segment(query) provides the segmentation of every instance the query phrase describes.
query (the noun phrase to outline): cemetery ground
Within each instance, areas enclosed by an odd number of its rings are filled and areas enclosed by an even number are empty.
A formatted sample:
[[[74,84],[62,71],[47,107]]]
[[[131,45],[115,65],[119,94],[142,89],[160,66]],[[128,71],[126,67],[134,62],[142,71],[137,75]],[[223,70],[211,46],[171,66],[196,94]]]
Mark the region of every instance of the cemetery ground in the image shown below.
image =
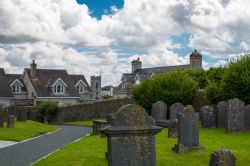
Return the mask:
[[[156,135],[156,144],[157,166],[173,165],[180,166],[186,166],[193,165],[206,166],[209,164],[210,156],[212,153],[222,147],[228,148],[235,156],[237,158],[236,163],[237,166],[244,166],[249,165],[250,161],[250,133],[226,134],[222,128],[214,128],[210,129],[200,128],[200,145],[204,147],[205,149],[190,151],[186,152],[183,154],[177,154],[172,151],[172,147],[177,143],[177,138],[167,138],[167,129],[161,130],[163,131]],[[44,165],[51,166],[63,165],[80,166],[80,165],[97,166],[101,165],[102,166],[109,165],[105,158],[105,154],[107,147],[107,143],[106,138],[101,138],[100,135],[89,135],[74,143],[67,145],[60,150],[56,152],[34,164],[36,166]]]
[[[93,122],[89,120],[84,120],[86,121],[82,121],[68,122],[64,124],[67,124],[72,125],[76,125],[89,126],[93,126]]]
[[[4,127],[1,127],[0,130],[0,140],[11,141],[15,141],[19,142],[30,138],[35,137],[40,135],[58,130],[58,127],[53,126],[41,123],[28,120],[29,121],[23,122],[19,121],[15,121],[14,126],[14,128],[7,128],[6,125],[8,124],[4,123]]]

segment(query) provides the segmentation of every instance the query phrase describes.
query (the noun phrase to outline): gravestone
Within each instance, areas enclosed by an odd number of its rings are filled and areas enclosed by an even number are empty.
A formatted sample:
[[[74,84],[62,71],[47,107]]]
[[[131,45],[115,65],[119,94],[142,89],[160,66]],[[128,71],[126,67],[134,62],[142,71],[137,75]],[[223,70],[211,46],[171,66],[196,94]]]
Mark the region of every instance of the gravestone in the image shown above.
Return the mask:
[[[156,164],[155,135],[156,133],[160,132],[162,128],[155,125],[155,122],[152,117],[148,116],[147,112],[139,105],[132,104],[128,104],[120,108],[114,115],[113,124],[106,128],[101,130],[101,133],[107,136],[108,140],[108,165],[111,166],[155,166]]]
[[[236,159],[234,155],[228,150],[224,148],[221,148],[221,149],[217,151],[212,154],[211,155],[209,166],[235,166],[236,162]]]
[[[217,124],[219,128],[225,128],[226,126],[226,118],[225,118],[227,114],[228,104],[227,102],[223,101],[219,103],[218,104],[216,108],[217,110]]]
[[[108,125],[112,125],[113,124],[114,114],[110,113],[106,115],[107,126]]]
[[[7,119],[7,128],[14,128],[14,122],[15,118],[14,115],[9,115]]]
[[[167,107],[166,103],[162,102],[163,101],[159,101],[155,103],[152,106],[151,112],[151,116],[155,119],[156,123],[156,125],[162,127],[167,128],[169,125],[169,120],[166,120],[167,112]]]
[[[95,134],[99,134],[101,129],[107,126],[107,121],[102,119],[94,119],[92,120],[93,124],[93,133]]]
[[[217,126],[216,123],[216,113],[213,107],[209,106],[205,105],[207,106],[203,106],[201,109],[201,121],[202,127],[207,128],[215,128]]]
[[[175,120],[170,121],[170,123],[168,131],[168,137],[170,138],[174,138],[178,137],[178,119],[173,119]]]
[[[3,108],[0,108],[0,127],[3,127],[4,125],[4,112]]]
[[[250,105],[248,105],[245,107],[244,114],[244,131],[250,131]]]
[[[27,110],[23,107],[16,107],[15,112],[16,117],[17,121],[27,121]]]
[[[170,108],[170,121],[174,121],[173,120],[178,118],[178,115],[179,113],[183,113],[185,108],[184,105],[183,105],[180,103],[175,103],[171,105]]]
[[[194,111],[192,106],[190,105],[188,105],[185,109],[184,113],[178,115],[178,121],[179,125],[178,130],[178,142],[173,149],[176,153],[180,153],[180,147],[184,147],[184,151],[195,149],[200,149],[201,147],[199,144],[199,133],[198,122]]]
[[[167,112],[167,107],[166,103],[162,102],[163,101],[159,101],[157,102],[152,105],[151,114],[151,116],[155,119],[156,123],[157,121],[166,120]]]
[[[228,103],[227,119],[226,132],[229,133],[233,133],[242,132],[244,129],[244,112],[245,106],[244,102],[236,98],[235,99],[229,100]]]

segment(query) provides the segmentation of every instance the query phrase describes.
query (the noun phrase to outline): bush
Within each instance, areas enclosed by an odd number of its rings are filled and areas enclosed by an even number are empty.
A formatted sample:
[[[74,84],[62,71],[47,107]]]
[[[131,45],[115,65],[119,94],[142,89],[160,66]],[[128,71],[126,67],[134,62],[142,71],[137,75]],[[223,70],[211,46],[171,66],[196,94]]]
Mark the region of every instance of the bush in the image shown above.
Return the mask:
[[[189,104],[191,103],[194,96],[196,90],[198,86],[197,82],[193,80],[190,76],[181,74],[178,72],[172,72],[170,73],[165,73],[154,76],[152,79],[146,80],[140,85],[134,86],[132,89],[132,94],[131,92],[132,97],[138,104],[142,105],[145,109],[149,111],[151,108],[152,104],[160,100],[165,102],[168,106],[176,102],[180,102],[184,104]]]
[[[206,71],[202,70],[203,69],[198,70],[190,69],[186,69],[182,70],[179,70],[178,72],[185,75],[189,76],[193,79],[198,82],[198,85],[200,89],[202,89],[206,87],[207,83],[207,78]]]
[[[41,117],[43,122],[45,122],[45,120],[46,118],[48,122],[51,122],[53,119],[55,115],[58,108],[58,104],[54,101],[52,101],[48,100],[48,101],[41,102],[38,107],[39,112],[39,116]]]
[[[223,88],[219,87],[220,86],[213,81],[211,81],[211,83],[210,81],[205,89],[205,98],[207,102],[213,105],[215,105],[221,101],[224,100],[224,93]]]
[[[223,86],[225,93],[226,98],[229,99],[234,98],[238,98],[246,102],[246,103],[250,103],[250,54],[245,54],[247,55],[242,56],[237,59],[229,61],[227,65],[227,68],[223,77]]]

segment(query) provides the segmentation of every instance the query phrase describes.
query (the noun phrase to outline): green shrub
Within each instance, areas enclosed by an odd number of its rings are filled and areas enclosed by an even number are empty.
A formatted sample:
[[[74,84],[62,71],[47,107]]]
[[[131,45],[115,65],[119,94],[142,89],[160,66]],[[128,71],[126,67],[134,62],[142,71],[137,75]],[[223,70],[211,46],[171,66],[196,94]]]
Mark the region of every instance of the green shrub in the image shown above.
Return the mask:
[[[134,86],[132,89],[132,94],[131,92],[132,97],[138,104],[142,105],[145,109],[149,111],[151,108],[152,104],[160,100],[163,101],[169,105],[170,105],[176,102],[180,102],[184,104],[189,104],[191,103],[194,96],[196,90],[198,86],[197,82],[193,80],[190,76],[182,74],[178,72],[173,72],[169,73],[164,73],[154,76],[152,79],[146,80],[140,85]]]
[[[41,117],[43,122],[44,122],[44,119],[47,119],[48,122],[51,122],[53,119],[55,115],[58,108],[58,104],[54,101],[49,100],[47,101],[41,102],[38,107],[39,113],[39,117]]]
[[[223,100],[224,100],[224,93],[223,88],[219,87],[218,84],[217,84],[213,81],[211,81],[211,83],[210,81],[205,89],[205,98],[207,102],[213,105],[215,105],[219,102]]]
[[[199,70],[189,69],[185,69],[183,70],[179,70],[178,72],[185,75],[189,76],[193,79],[198,82],[198,85],[200,89],[202,89],[206,87],[207,83],[207,78],[206,71],[202,70],[204,69]]]
[[[212,67],[206,72],[208,82],[211,81],[212,81],[218,84],[221,84],[222,80],[224,74],[226,69],[222,67],[216,67],[218,68]]]
[[[246,54],[246,55],[240,57],[234,60],[229,61],[227,65],[227,68],[223,77],[223,86],[225,93],[226,98],[229,99],[237,97],[238,98],[246,102],[246,103],[250,103],[250,54]]]

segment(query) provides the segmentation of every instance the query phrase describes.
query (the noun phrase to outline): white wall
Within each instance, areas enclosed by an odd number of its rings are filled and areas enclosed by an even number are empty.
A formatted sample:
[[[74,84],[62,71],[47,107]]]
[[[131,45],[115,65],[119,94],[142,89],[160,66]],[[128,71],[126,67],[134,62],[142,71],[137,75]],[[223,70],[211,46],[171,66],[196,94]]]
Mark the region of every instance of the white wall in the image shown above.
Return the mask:
[[[9,106],[11,105],[12,101],[12,99],[10,98],[0,98],[0,105]]]

